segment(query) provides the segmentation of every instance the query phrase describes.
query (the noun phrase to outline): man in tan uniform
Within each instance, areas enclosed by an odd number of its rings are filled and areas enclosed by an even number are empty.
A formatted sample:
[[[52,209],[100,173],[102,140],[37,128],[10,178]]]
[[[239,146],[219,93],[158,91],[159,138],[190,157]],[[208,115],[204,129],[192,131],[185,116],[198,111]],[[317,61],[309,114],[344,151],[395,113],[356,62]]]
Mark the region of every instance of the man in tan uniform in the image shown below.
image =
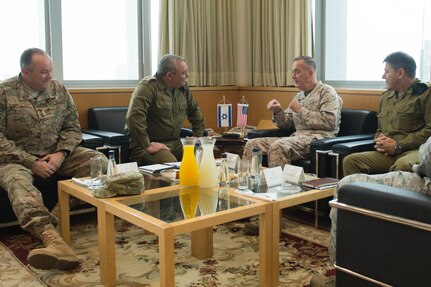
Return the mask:
[[[126,117],[126,131],[130,138],[130,143],[131,159],[139,164],[150,164],[181,161],[183,148],[179,138],[181,128],[186,117],[192,125],[193,134],[198,137],[203,135],[204,129],[204,120],[197,103],[191,93],[187,84],[188,70],[187,64],[183,58],[175,55],[167,54],[160,61],[156,75],[145,77],[134,90]]]
[[[310,57],[305,56],[295,58],[292,68],[292,78],[296,87],[301,90],[294,98],[287,109],[283,112],[281,105],[277,100],[271,100],[266,107],[273,113],[273,120],[279,128],[294,128],[296,131],[289,137],[280,138],[276,137],[258,138],[248,141],[245,147],[243,158],[250,159],[252,148],[256,146],[264,153],[268,153],[268,163],[269,167],[282,166],[303,158],[308,155],[310,142],[315,139],[330,138],[334,137],[338,134],[341,116],[342,100],[331,86],[324,84],[317,80],[316,75],[317,66],[315,60]]]
[[[280,103],[276,100],[271,100],[267,106],[269,110],[273,112],[273,120],[279,128],[295,128],[296,131],[289,137],[280,138],[276,137],[256,138],[247,142],[244,150],[243,159],[251,159],[251,149],[257,146],[263,153],[267,153],[269,167],[284,166],[284,165],[303,158],[309,154],[309,145],[312,140],[317,139],[334,137],[338,134],[341,116],[342,100],[331,86],[324,84],[317,80],[316,76],[317,64],[313,58],[306,56],[302,56],[294,59],[292,66],[292,78],[296,87],[301,90],[294,98],[287,109],[283,112]],[[246,234],[253,235],[257,235],[259,230],[254,217],[251,222],[247,223],[244,230]]]
[[[79,260],[71,248],[64,242],[55,229],[58,222],[57,217],[50,213],[44,205],[40,191],[33,186],[34,177],[45,179],[56,173],[62,175],[80,177],[89,176],[89,159],[97,155],[103,158],[106,166],[107,160],[103,154],[92,150],[77,146],[81,141],[82,137],[76,108],[72,98],[64,86],[57,81],[52,79],[52,61],[46,52],[36,48],[25,50],[21,57],[21,73],[17,76],[4,81],[0,85],[0,187],[7,192],[13,209],[21,227],[43,241],[45,248],[33,249],[28,256],[28,261],[31,266],[40,269],[60,269],[64,270],[74,268],[79,264]]]

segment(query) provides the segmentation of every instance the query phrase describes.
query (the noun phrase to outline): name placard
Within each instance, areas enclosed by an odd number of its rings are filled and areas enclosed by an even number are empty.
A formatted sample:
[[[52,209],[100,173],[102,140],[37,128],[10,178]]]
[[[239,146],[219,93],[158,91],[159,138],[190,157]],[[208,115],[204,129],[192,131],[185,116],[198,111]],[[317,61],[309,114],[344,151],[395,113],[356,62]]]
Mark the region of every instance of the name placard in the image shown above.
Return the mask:
[[[305,177],[304,175],[304,171],[302,167],[295,166],[286,164],[283,169],[282,176],[284,181],[298,185],[299,185],[303,182]]]
[[[237,170],[237,168],[239,160],[239,155],[231,153],[226,153],[227,155],[227,160],[228,168],[233,170]]]
[[[263,171],[267,186],[270,187],[281,185],[283,181],[282,180],[282,169],[279,165],[278,167],[268,168],[264,170]]]

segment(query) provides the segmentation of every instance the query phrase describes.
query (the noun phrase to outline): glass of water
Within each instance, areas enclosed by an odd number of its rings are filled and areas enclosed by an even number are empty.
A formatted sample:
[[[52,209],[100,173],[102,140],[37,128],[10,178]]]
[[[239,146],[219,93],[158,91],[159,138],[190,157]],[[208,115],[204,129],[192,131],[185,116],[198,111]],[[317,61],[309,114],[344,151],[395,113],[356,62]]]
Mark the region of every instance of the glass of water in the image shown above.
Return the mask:
[[[247,191],[249,188],[249,181],[250,165],[250,161],[246,160],[242,160],[239,162],[238,171],[238,190],[243,191]]]
[[[103,165],[102,158],[97,156],[95,157],[90,158],[90,189],[93,190],[94,190],[96,185],[97,180],[99,180],[102,174],[102,163]]]

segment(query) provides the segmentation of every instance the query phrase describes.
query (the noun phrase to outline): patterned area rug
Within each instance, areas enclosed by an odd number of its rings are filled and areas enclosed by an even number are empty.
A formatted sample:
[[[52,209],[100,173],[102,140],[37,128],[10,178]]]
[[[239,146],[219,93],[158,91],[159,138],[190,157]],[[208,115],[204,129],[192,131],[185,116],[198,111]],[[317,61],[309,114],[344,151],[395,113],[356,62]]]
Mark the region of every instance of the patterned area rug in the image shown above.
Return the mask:
[[[73,246],[82,264],[74,270],[67,272],[56,270],[47,271],[35,270],[28,266],[26,259],[29,250],[41,246],[41,242],[18,228],[3,229],[0,239],[0,286],[101,286],[99,278],[97,223],[95,215],[74,216],[72,223]],[[176,286],[229,286],[233,287],[246,286],[258,286],[258,236],[244,236],[243,230],[244,222],[235,222],[214,227],[214,256],[203,261],[190,256],[190,235],[186,234],[175,237],[175,273]],[[280,240],[280,286],[308,286],[311,276],[318,273],[334,276],[335,272],[327,255],[328,232],[283,219],[284,226]],[[135,226],[121,220],[116,219],[116,231],[117,286],[159,286],[157,237]]]

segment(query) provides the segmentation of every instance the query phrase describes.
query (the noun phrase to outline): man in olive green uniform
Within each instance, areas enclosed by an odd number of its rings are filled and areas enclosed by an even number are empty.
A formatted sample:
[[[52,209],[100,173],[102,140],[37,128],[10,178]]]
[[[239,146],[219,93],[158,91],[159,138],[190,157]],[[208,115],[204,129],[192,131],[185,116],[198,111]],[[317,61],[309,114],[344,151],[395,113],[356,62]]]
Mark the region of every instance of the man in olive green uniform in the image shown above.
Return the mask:
[[[187,85],[188,71],[187,65],[184,59],[175,55],[167,54],[160,61],[156,75],[145,77],[134,90],[126,117],[126,131],[130,138],[130,142],[131,160],[137,161],[139,165],[181,161],[183,148],[179,138],[184,119],[186,116],[192,126],[194,136],[198,137],[203,135],[204,129],[204,121],[200,110]]]
[[[40,191],[33,186],[33,181],[35,176],[45,179],[55,174],[80,177],[89,175],[89,159],[96,155],[101,156],[107,164],[106,156],[98,152],[77,146],[82,138],[77,111],[72,98],[63,85],[52,79],[52,62],[50,57],[42,50],[34,48],[24,51],[21,57],[21,73],[17,76],[9,79],[0,84],[0,187],[7,192],[13,209],[22,228],[30,232],[43,241],[45,248],[33,249],[28,256],[28,261],[31,266],[40,269],[70,269],[76,267],[80,262],[73,251],[61,238],[54,227],[58,222],[57,217],[50,213],[44,205]]]
[[[412,171],[412,165],[418,162],[418,149],[431,135],[431,89],[426,85],[415,78],[416,63],[412,57],[402,52],[395,52],[385,58],[385,70],[382,78],[386,80],[388,90],[384,92],[379,104],[378,123],[378,129],[375,138],[375,151],[370,151],[351,154],[344,159],[343,166],[344,176],[356,173],[377,174],[392,171]]]

